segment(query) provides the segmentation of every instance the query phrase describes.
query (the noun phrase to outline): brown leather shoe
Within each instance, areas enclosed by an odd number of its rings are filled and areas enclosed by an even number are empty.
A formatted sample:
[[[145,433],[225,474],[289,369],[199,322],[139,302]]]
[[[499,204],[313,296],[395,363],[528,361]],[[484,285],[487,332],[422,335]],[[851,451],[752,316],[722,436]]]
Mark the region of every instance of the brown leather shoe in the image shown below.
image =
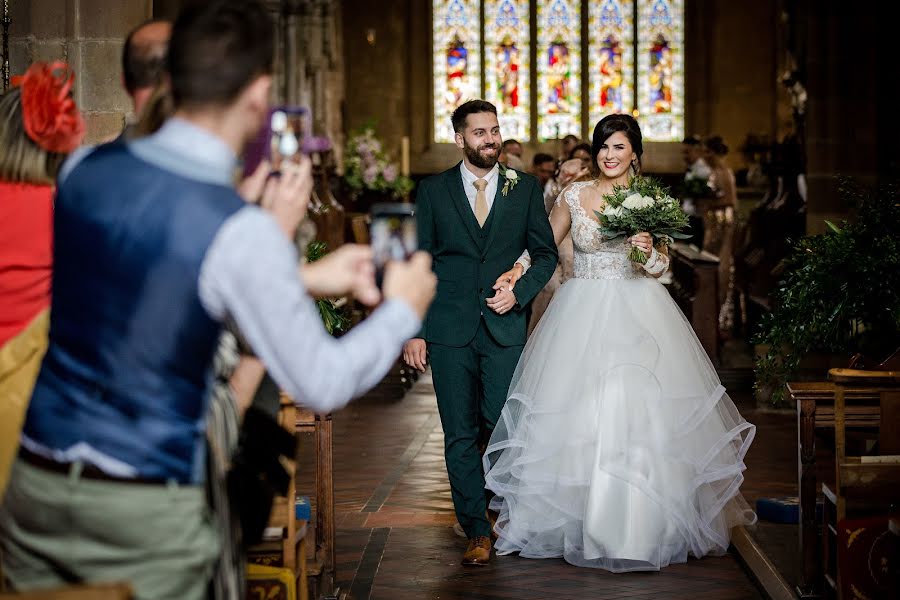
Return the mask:
[[[469,545],[463,557],[461,564],[465,566],[484,566],[489,564],[492,546],[490,537],[486,536],[479,536],[469,540]]]

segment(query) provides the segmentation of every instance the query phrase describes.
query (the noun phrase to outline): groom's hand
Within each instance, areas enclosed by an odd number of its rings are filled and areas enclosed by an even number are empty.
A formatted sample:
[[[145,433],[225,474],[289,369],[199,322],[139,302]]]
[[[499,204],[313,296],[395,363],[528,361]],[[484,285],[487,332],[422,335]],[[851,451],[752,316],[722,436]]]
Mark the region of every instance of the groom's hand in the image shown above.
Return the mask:
[[[496,313],[501,315],[507,313],[515,306],[517,301],[514,293],[510,289],[502,288],[496,291],[495,296],[486,300],[488,307]]]
[[[421,372],[425,372],[427,357],[425,340],[420,338],[413,338],[404,344],[403,353],[403,358],[407,365],[416,369]]]

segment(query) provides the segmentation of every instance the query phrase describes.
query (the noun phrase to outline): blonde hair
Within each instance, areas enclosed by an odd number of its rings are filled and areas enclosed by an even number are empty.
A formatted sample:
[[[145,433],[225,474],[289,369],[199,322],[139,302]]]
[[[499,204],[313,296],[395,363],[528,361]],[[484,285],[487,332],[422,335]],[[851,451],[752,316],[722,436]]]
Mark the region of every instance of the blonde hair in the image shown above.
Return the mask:
[[[53,185],[60,167],[68,154],[46,151],[29,138],[25,130],[22,111],[21,92],[20,88],[13,88],[0,97],[0,180],[16,183],[43,184]]]

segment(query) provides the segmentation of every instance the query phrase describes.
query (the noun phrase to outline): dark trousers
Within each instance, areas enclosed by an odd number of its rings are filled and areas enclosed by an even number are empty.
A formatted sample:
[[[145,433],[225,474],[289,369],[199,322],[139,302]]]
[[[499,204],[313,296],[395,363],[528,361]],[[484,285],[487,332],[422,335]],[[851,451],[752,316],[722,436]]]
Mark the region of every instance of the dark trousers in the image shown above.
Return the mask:
[[[451,347],[438,344],[428,344],[435,391],[445,439],[445,458],[456,515],[460,524],[470,538],[490,535],[490,525],[486,517],[486,501],[480,444],[485,443],[496,424],[506,400],[511,379],[524,346],[502,346],[493,338],[482,319],[474,339],[465,347]]]

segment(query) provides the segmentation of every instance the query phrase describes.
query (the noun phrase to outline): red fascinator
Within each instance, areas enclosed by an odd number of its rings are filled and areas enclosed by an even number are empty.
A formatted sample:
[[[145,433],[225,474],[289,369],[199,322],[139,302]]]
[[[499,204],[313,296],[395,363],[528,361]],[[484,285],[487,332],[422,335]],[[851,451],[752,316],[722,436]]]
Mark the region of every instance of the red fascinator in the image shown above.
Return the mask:
[[[21,87],[22,110],[25,130],[30,139],[46,151],[58,153],[68,153],[80,145],[85,133],[85,126],[82,116],[70,94],[74,81],[74,74],[66,63],[58,61],[53,63],[37,62],[31,65],[25,75],[13,78],[12,84]]]

